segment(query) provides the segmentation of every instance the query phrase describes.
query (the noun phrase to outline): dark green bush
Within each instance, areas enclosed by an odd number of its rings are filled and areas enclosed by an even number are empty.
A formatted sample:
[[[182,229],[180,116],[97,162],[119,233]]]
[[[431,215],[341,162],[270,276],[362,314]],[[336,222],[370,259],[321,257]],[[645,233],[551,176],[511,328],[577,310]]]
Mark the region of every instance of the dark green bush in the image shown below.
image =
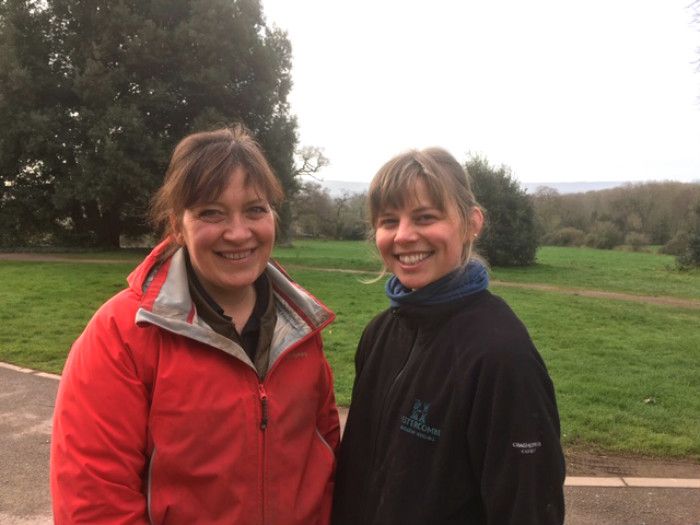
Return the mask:
[[[512,177],[508,168],[502,166],[497,169],[490,166],[486,160],[478,157],[472,157],[465,166],[472,180],[474,192],[477,200],[485,210],[485,228],[479,240],[478,246],[479,252],[494,266],[526,266],[534,263],[538,242],[534,208],[529,196]]]

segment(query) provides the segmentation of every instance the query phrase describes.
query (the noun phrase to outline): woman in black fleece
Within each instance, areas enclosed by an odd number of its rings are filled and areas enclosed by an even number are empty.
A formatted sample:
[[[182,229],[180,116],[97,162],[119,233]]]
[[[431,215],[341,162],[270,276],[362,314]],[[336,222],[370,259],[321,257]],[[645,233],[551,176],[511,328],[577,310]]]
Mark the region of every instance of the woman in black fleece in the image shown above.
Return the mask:
[[[332,525],[398,525],[427,524],[552,525],[564,522],[563,484],[566,471],[560,443],[560,427],[553,386],[545,366],[523,325],[504,301],[488,292],[488,272],[473,251],[485,218],[471,190],[466,172],[447,151],[437,148],[403,153],[387,162],[374,177],[369,190],[370,215],[377,247],[391,276],[385,287],[391,306],[370,322],[361,337],[356,356],[356,374],[350,411],[340,451],[334,501]]]

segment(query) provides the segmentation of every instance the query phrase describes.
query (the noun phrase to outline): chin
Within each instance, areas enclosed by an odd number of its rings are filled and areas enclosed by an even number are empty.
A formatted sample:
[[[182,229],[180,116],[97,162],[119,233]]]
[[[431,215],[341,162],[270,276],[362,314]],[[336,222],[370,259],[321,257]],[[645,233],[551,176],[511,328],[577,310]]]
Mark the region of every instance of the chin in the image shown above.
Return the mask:
[[[405,287],[413,289],[417,289],[425,286],[430,283],[424,279],[413,276],[402,276],[400,273],[396,275],[399,280]]]

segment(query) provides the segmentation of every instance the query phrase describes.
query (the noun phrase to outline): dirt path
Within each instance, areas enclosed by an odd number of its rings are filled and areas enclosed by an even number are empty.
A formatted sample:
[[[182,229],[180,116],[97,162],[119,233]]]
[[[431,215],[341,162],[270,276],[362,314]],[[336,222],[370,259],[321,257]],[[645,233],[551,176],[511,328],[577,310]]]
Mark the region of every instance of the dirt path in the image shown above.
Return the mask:
[[[567,476],[617,476],[663,478],[691,478],[696,479],[700,478],[700,462],[687,458],[664,458],[628,455],[616,455],[592,450],[586,447],[574,446],[565,447],[565,453],[567,468]]]
[[[613,292],[598,290],[570,288],[536,283],[523,283],[500,281],[492,281],[492,285],[528,289],[566,294],[587,297],[626,301],[681,308],[700,309],[700,300],[687,299],[665,296],[648,296],[638,295],[620,292]]]
[[[700,300],[687,299],[665,296],[648,296],[619,292],[614,292],[599,290],[572,288],[536,283],[523,283],[493,280],[492,285],[558,293],[577,296],[634,302],[662,306],[692,309],[700,309]],[[15,261],[93,263],[104,263],[111,264],[132,262],[132,260],[116,259],[102,259],[74,258],[57,255],[35,253],[9,252],[0,254],[0,260]],[[364,275],[370,275],[377,272],[347,269],[308,267],[303,265],[287,264],[286,268],[304,269],[328,272],[337,272]]]
[[[0,252],[0,260],[13,261],[42,262],[61,262],[84,263],[89,263],[93,264],[98,263],[104,263],[111,264],[136,262],[128,259],[96,259],[71,257],[49,254],[34,253],[14,252]]]

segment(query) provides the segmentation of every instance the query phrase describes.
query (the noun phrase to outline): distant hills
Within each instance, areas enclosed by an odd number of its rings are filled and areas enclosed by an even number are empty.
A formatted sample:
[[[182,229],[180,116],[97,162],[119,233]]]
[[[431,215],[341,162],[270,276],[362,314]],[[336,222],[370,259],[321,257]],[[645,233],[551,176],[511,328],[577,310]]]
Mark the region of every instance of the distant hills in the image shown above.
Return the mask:
[[[521,186],[529,193],[534,193],[539,187],[546,186],[556,189],[560,194],[575,193],[603,190],[625,185],[630,181],[598,181],[594,182],[563,182],[521,183]],[[327,189],[332,197],[336,197],[340,196],[344,193],[361,193],[367,190],[369,186],[369,182],[346,181],[330,180],[319,181],[322,186]],[[638,181],[637,183],[641,183],[644,181]]]
[[[534,193],[539,188],[544,186],[554,188],[561,194],[574,193],[579,193],[591,191],[597,191],[622,186],[628,183],[627,181],[597,181],[593,182],[576,182],[530,183],[521,183],[521,186],[529,193]]]

